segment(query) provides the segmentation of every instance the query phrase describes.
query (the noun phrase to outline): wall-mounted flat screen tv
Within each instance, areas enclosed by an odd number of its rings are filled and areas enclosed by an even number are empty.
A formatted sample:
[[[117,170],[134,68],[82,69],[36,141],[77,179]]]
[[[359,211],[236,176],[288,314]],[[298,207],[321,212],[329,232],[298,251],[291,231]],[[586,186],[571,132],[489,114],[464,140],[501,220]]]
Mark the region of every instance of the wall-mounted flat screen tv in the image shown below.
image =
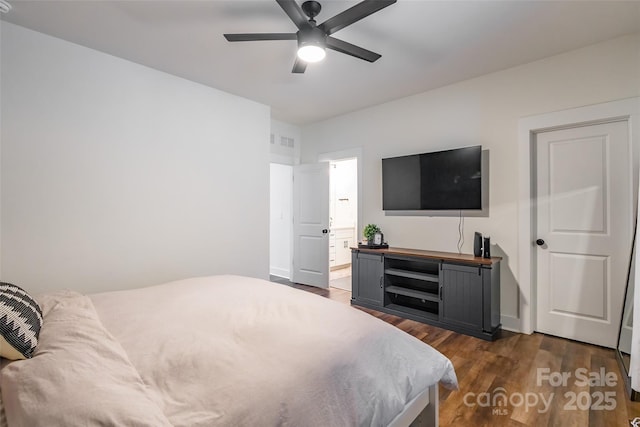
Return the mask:
[[[383,205],[383,210],[482,210],[482,204],[481,145],[463,148],[382,159]]]

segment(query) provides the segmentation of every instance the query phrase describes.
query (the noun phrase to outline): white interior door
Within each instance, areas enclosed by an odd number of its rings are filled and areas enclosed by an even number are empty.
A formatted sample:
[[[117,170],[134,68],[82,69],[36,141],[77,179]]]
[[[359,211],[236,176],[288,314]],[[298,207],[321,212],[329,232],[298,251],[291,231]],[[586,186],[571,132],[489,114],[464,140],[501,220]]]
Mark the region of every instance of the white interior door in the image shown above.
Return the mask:
[[[294,166],[294,189],[293,193],[294,207],[294,218],[293,269],[292,282],[327,288],[329,279],[329,162]]]
[[[537,164],[537,331],[608,347],[615,347],[623,302],[632,235],[632,185],[631,156],[628,121],[620,121],[538,133],[536,138]]]

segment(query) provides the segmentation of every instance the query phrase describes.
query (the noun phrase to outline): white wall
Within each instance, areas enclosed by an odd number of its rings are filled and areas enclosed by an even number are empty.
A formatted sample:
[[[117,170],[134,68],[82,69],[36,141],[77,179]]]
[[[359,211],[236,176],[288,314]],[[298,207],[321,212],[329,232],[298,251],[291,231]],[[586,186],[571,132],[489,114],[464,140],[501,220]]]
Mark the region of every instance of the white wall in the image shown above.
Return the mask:
[[[291,278],[292,237],[293,193],[292,183],[293,175],[293,165],[300,164],[301,138],[301,128],[295,125],[271,119],[271,135],[270,154],[271,166],[270,201],[271,205],[270,228],[270,274],[287,278]]]
[[[479,144],[490,152],[490,211],[488,217],[466,218],[463,251],[472,254],[473,232],[478,231],[491,236],[494,255],[504,256],[501,275],[503,324],[508,327],[519,325],[518,250],[517,242],[518,224],[518,119],[522,117],[640,95],[640,34],[616,39],[521,66],[491,74],[303,127],[302,162],[314,162],[322,152],[363,147],[361,208],[363,223],[377,223],[392,246],[457,252],[458,217],[388,216],[381,210],[381,158]]]
[[[269,107],[4,22],[2,29],[2,86],[1,242],[2,278],[36,292],[66,287],[87,292],[143,286],[191,276],[231,273],[268,278],[270,112]]]
[[[0,18],[0,101],[2,98],[2,68],[3,70],[2,61],[2,57],[1,53],[3,28],[4,22]],[[2,148],[2,134],[1,129],[3,128],[2,117],[2,107],[0,102],[0,194],[1,196],[2,180],[2,162],[1,158]],[[2,222],[1,218],[2,214],[2,198],[0,195],[0,254],[2,253]],[[0,282],[4,276],[3,276],[2,272],[2,259],[1,254],[0,256]]]
[[[291,263],[292,255],[291,251],[292,241],[292,203],[293,181],[293,166],[274,163],[271,164],[270,187],[270,274],[287,278],[291,278]]]
[[[271,122],[271,135],[270,154],[271,162],[292,165],[300,164],[300,157],[302,140],[301,135],[301,127],[272,119]],[[289,146],[293,143],[293,147]]]

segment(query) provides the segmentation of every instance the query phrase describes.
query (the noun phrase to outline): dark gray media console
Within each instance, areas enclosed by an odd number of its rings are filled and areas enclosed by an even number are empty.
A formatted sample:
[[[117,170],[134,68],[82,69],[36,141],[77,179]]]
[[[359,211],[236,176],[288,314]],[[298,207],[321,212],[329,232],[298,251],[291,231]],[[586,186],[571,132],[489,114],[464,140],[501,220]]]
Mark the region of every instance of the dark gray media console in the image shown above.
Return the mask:
[[[365,307],[488,340],[495,340],[500,334],[500,257],[482,258],[471,255],[397,248],[373,249],[352,247],[352,295],[351,304]]]

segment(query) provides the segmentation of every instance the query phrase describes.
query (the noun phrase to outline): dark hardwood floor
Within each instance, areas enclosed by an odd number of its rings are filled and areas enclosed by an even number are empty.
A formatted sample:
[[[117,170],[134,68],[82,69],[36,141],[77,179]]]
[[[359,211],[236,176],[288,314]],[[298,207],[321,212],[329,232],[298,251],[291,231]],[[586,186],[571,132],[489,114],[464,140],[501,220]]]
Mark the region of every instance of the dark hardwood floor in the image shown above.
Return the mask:
[[[449,358],[455,367],[460,387],[458,391],[451,391],[440,386],[440,426],[588,426],[597,427],[630,426],[630,420],[640,416],[640,402],[632,402],[628,399],[613,350],[537,333],[526,335],[504,331],[500,339],[490,342],[368,309],[360,309],[393,325],[434,347]],[[351,293],[337,288],[322,289],[291,283],[293,287],[317,294],[345,304],[350,304]]]

